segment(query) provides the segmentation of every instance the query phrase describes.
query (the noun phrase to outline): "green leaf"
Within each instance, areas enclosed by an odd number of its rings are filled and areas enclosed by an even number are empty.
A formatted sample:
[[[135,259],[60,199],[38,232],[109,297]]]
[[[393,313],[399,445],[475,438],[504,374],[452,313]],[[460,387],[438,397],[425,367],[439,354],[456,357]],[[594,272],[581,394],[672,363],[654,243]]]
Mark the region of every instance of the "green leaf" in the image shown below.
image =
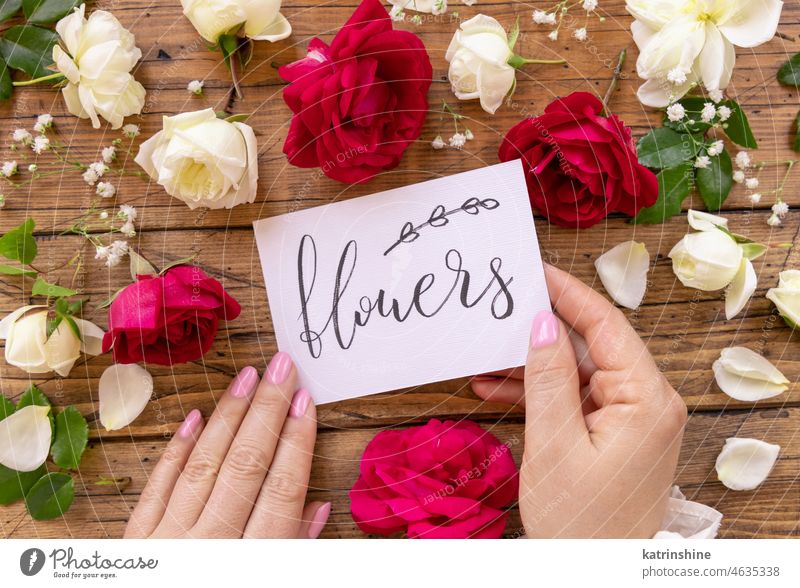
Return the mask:
[[[747,243],[740,245],[742,249],[744,256],[751,261],[756,259],[764,254],[768,249],[766,245],[759,243],[752,242],[754,243]]]
[[[0,394],[0,421],[6,418],[15,412],[15,405],[8,399],[4,396]]]
[[[233,123],[234,122],[245,122],[253,115],[250,113],[240,113],[242,114],[226,115],[223,120]]]
[[[37,245],[33,235],[33,231],[35,227],[35,221],[31,218],[29,218],[19,226],[9,231],[0,238],[0,255],[8,259],[19,261],[26,265],[32,263],[36,256],[37,252]]]
[[[728,137],[735,143],[743,147],[751,149],[758,149],[758,144],[753,134],[746,115],[737,102],[730,100],[726,100],[721,103],[731,109],[731,117],[722,125]]]
[[[32,472],[19,472],[0,465],[0,505],[6,505],[11,504],[23,498],[30,489],[47,471],[44,464]]]
[[[111,296],[100,303],[97,307],[97,309],[103,309],[109,307],[119,295],[125,288],[123,287],[117,291]]]
[[[18,25],[8,29],[0,40],[0,53],[10,67],[24,72],[33,78],[42,77],[54,73],[47,68],[53,64],[52,55],[52,48],[58,41],[58,35],[52,30],[30,25]]]
[[[129,249],[128,253],[129,255],[129,260],[130,274],[133,280],[136,281],[138,275],[157,275],[159,273],[151,263],[144,257],[132,249]]]
[[[520,32],[520,20],[518,15],[516,21],[509,33],[508,38],[508,46],[511,51],[513,51],[518,39]]]
[[[22,0],[23,11],[26,16],[29,23],[36,24],[47,24],[56,22],[69,13],[77,6],[84,2],[84,0]]]
[[[13,93],[13,85],[11,77],[10,70],[2,56],[0,56],[0,100],[5,100],[10,98]]]
[[[17,13],[22,5],[22,0],[0,0],[0,21],[5,21],[10,17]]]
[[[683,133],[689,132],[694,133],[706,132],[712,125],[701,120],[701,113],[704,105],[711,100],[701,97],[687,97],[677,102],[685,108],[686,115],[683,120],[675,122],[670,120],[667,114],[664,115],[664,126]]]
[[[72,406],[68,406],[55,417],[55,438],[51,450],[52,459],[56,465],[66,469],[77,469],[87,445],[88,437],[88,425],[86,420],[80,412]]]
[[[37,278],[32,287],[32,295],[37,296],[60,297],[72,296],[78,293],[77,291],[47,282],[41,278]]]
[[[236,35],[226,34],[220,36],[218,40],[218,45],[223,55],[226,64],[229,64],[231,56],[235,53],[238,47],[239,41]]]
[[[175,267],[183,265],[188,265],[192,263],[196,259],[196,255],[192,255],[192,256],[184,258],[171,262],[164,267],[159,273],[159,275],[163,275],[169,270]]]
[[[795,135],[793,143],[793,150],[796,152],[800,152],[800,112],[798,112],[795,121],[794,127],[795,131]]]
[[[661,171],[658,175],[659,193],[657,202],[653,206],[641,210],[637,216],[630,221],[634,224],[655,224],[663,222],[668,218],[680,213],[683,200],[687,197],[693,183],[693,166],[691,162],[684,162],[679,166]]]
[[[778,80],[783,84],[789,86],[800,87],[800,53],[793,56],[786,62],[780,68],[777,75]]]
[[[697,139],[685,133],[678,133],[668,128],[658,128],[645,135],[638,143],[637,150],[639,162],[646,167],[657,169],[665,169],[672,168],[694,158],[697,154],[701,145],[701,139]]]
[[[8,275],[13,276],[21,276],[33,277],[37,276],[37,272],[33,270],[28,270],[23,268],[19,268],[3,264],[0,264],[0,274]]]
[[[728,196],[732,186],[732,180],[733,168],[731,159],[728,151],[723,151],[719,156],[710,157],[711,163],[708,168],[697,169],[696,176],[698,191],[706,207],[709,212],[718,212]]]
[[[48,473],[37,481],[25,495],[25,501],[28,511],[34,520],[49,520],[63,515],[70,507],[74,498],[74,481],[70,475],[62,473]]]

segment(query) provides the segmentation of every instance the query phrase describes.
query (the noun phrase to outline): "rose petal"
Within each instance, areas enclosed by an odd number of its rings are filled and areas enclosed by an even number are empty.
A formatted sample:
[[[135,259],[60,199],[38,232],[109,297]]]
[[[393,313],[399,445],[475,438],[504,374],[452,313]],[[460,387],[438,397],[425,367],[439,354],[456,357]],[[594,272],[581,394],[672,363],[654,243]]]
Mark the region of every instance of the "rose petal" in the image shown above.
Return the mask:
[[[615,302],[627,308],[635,309],[640,305],[645,294],[647,283],[647,274],[649,269],[650,257],[644,244],[633,241],[629,241],[617,245],[599,257],[594,263],[604,287]]]
[[[782,373],[765,358],[749,349],[742,347],[732,347],[723,350],[720,357],[712,366],[717,384],[723,392],[737,400],[753,402],[779,395],[787,389],[790,382]]]
[[[690,209],[687,215],[687,219],[690,226],[697,231],[717,230],[716,227],[719,226],[727,228],[728,226],[728,219],[702,211],[698,211]]]
[[[21,307],[4,317],[0,322],[0,340],[7,339],[9,333],[12,325],[19,317],[29,310],[35,308],[46,308],[41,305],[29,305]]]
[[[740,268],[726,291],[725,307],[726,317],[729,320],[735,317],[746,305],[755,291],[757,286],[757,277],[751,261],[746,258],[742,258]]]
[[[127,426],[141,414],[151,397],[153,390],[153,378],[144,368],[136,364],[115,364],[106,369],[101,376],[99,384],[100,420],[107,431],[117,430]]]
[[[49,416],[50,406],[29,405],[18,410],[0,422],[0,464],[10,469],[22,472],[29,472],[35,470],[44,463],[49,452],[52,431]]]
[[[82,342],[80,348],[83,353],[90,355],[98,355],[102,353],[102,342],[105,332],[98,326],[88,321],[74,317],[74,319],[81,333]]]
[[[728,438],[716,461],[716,469],[718,478],[726,487],[737,491],[754,489],[758,486],[767,478],[777,459],[780,449],[780,445],[773,445],[759,440],[746,438]]]

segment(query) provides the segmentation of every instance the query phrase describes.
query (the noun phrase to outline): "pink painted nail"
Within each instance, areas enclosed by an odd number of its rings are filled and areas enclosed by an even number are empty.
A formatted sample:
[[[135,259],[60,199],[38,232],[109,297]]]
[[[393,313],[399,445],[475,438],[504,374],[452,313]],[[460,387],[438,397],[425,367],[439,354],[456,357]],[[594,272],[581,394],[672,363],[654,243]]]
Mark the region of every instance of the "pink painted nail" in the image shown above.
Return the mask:
[[[545,347],[553,344],[557,341],[559,332],[559,326],[558,321],[553,313],[547,310],[543,310],[538,313],[534,319],[531,335],[531,347],[534,349]]]
[[[297,418],[303,416],[306,412],[311,399],[310,395],[306,389],[302,388],[294,394],[289,413],[291,417]]]
[[[316,512],[309,526],[308,531],[309,538],[314,539],[318,538],[322,531],[329,517],[331,509],[331,503],[329,502],[321,506]]]
[[[241,370],[231,383],[229,389],[230,395],[236,398],[246,398],[255,390],[258,380],[258,374],[255,368],[248,366]]]
[[[276,385],[282,384],[288,376],[292,367],[292,361],[289,355],[283,352],[277,352],[270,362],[267,368],[266,378],[269,383]]]
[[[202,421],[202,416],[199,410],[193,409],[186,417],[185,419],[178,429],[177,434],[182,438],[188,438],[193,437],[199,426]]]

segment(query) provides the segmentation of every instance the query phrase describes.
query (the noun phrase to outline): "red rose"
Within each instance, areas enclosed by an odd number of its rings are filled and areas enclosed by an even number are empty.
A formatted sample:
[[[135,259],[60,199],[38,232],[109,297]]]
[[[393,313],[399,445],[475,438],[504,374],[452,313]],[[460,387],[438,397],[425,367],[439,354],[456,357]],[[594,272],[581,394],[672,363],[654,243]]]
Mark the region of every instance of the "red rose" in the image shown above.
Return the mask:
[[[279,76],[292,83],[283,90],[284,100],[294,114],[283,149],[292,165],[308,168],[320,167],[327,176],[339,181],[353,183],[369,180],[381,171],[396,167],[407,147],[419,137],[428,107],[427,93],[432,80],[432,67],[423,43],[414,33],[393,30],[390,18],[379,0],[364,0],[329,46],[315,37],[309,44],[307,57],[278,69]]]
[[[411,538],[497,538],[502,535],[508,516],[507,508],[518,498],[518,471],[508,446],[472,421],[440,421],[433,419],[425,425],[402,430],[389,430],[379,433],[366,447],[360,463],[360,476],[350,492],[352,516],[361,530],[367,533],[389,535],[404,532]]]
[[[550,103],[541,116],[524,120],[508,131],[500,147],[499,157],[502,162],[522,158],[531,202],[551,223],[570,228],[589,228],[612,212],[620,212],[633,217],[640,209],[654,205],[658,196],[658,183],[655,175],[639,163],[630,131],[617,116],[602,117],[603,104],[590,93],[576,92],[564,98],[559,98]]]
[[[103,338],[103,353],[112,349],[115,362],[125,364],[143,361],[161,365],[172,365],[200,359],[210,348],[217,332],[219,319],[233,320],[241,313],[240,305],[226,293],[220,283],[195,266],[179,266],[170,269],[162,275],[139,275],[136,282],[126,287],[114,300],[109,309],[109,329]]]

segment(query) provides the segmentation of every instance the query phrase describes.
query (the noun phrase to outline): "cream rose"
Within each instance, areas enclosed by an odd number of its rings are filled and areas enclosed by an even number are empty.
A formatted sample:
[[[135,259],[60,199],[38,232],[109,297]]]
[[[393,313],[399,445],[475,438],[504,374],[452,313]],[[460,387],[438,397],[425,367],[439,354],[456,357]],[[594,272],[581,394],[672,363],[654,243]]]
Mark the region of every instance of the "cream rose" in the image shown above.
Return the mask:
[[[62,90],[69,112],[78,117],[91,119],[94,128],[100,128],[99,116],[105,118],[115,129],[121,127],[125,116],[141,113],[145,100],[145,88],[131,76],[131,70],[141,57],[141,52],[135,45],[134,36],[122,26],[110,12],[96,10],[86,20],[84,4],[71,14],[61,19],[56,26],[62,45],[53,46],[53,57],[57,70],[65,76],[67,83]]]
[[[212,108],[163,118],[163,129],[142,144],[135,160],[168,194],[185,202],[190,208],[205,207],[214,209],[231,208],[239,204],[253,202],[256,196],[258,174],[256,138],[251,127],[243,123],[226,121],[218,118]]]
[[[31,374],[42,374],[54,371],[63,377],[67,376],[81,352],[91,355],[101,354],[101,344],[104,333],[101,329],[92,323],[78,318],[74,318],[82,337],[79,339],[66,322],[62,321],[53,333],[47,338],[47,308],[42,306],[25,306],[6,316],[0,323],[0,339],[5,339],[5,356],[6,362]]]
[[[248,38],[255,40],[279,41],[288,37],[292,31],[290,23],[280,12],[281,0],[181,0],[184,14],[202,37],[215,45],[221,35],[234,33],[240,26]]]
[[[773,302],[786,323],[792,328],[796,328],[800,327],[800,270],[785,270],[780,273],[778,286],[767,291],[766,298]]]

